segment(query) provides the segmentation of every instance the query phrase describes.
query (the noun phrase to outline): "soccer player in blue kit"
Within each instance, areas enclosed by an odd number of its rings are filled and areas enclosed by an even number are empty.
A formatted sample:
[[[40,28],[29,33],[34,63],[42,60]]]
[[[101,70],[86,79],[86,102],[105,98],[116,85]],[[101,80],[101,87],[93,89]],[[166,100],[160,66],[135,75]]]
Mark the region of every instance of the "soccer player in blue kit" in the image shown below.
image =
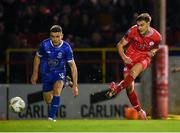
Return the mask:
[[[73,82],[72,89],[74,97],[78,96],[78,83],[77,85],[78,79],[77,69],[73,56],[73,52],[69,44],[63,40],[62,41],[63,36],[62,29],[59,25],[53,25],[50,29],[50,38],[43,40],[40,45],[39,49],[38,49],[34,58],[33,69],[32,77],[31,78],[31,83],[35,85],[38,79],[38,75],[39,71],[42,79],[43,97],[45,102],[50,105],[50,109],[48,115],[48,120],[50,120],[55,121],[56,113],[60,104],[60,97],[62,89],[65,87],[66,79],[66,63],[68,62],[69,65],[71,69],[71,71]]]

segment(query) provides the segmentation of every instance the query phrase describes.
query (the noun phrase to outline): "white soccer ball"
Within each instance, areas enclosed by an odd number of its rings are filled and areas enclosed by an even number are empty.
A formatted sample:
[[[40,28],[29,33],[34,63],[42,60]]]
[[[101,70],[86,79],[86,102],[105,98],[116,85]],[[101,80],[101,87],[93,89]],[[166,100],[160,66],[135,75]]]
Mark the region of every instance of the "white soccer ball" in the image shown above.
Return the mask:
[[[24,100],[20,97],[14,97],[10,99],[9,103],[9,107],[13,112],[17,113],[22,112],[25,108],[25,104]]]

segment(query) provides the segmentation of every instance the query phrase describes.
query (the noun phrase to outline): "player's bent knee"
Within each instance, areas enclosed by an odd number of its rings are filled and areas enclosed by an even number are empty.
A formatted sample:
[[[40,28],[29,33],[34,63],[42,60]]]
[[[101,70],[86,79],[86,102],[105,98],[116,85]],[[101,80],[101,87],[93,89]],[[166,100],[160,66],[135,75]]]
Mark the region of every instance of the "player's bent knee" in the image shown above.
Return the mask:
[[[133,92],[134,88],[133,87],[129,87],[126,89],[127,93],[129,93]]]
[[[52,91],[50,92],[45,92],[43,93],[43,97],[44,101],[48,104],[50,104],[52,100]]]
[[[51,104],[52,98],[48,97],[44,97],[44,100],[46,104]]]
[[[130,75],[134,77],[134,79],[137,75],[137,72],[135,70],[131,70],[130,73]]]
[[[54,89],[54,91],[53,95],[58,96],[60,96],[61,92],[60,90]]]
[[[44,100],[47,105],[51,104],[51,100]]]
[[[57,81],[54,86],[53,91],[53,95],[55,95],[59,96],[60,95],[64,84],[63,81]]]
[[[62,88],[60,87],[55,87],[53,93],[53,95],[60,96],[61,94]]]

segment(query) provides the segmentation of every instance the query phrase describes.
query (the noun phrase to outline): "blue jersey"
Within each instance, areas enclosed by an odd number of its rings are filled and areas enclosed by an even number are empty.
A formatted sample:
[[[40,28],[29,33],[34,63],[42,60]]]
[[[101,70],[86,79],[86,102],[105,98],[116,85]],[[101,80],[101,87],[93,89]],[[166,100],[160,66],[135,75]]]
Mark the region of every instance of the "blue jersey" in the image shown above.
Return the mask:
[[[37,54],[40,58],[41,59],[40,66],[40,73],[44,75],[44,74],[51,73],[66,73],[66,63],[72,61],[73,59],[73,53],[71,48],[69,44],[69,43],[66,42],[62,40],[61,44],[58,46],[54,46],[50,38],[47,39],[41,42],[39,49],[38,48]]]

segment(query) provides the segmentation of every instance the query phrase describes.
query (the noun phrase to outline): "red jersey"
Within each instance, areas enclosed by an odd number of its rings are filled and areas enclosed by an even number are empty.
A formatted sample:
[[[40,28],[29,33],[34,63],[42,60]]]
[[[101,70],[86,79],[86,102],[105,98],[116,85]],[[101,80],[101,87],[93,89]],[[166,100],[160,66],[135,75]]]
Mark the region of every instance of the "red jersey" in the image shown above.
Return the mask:
[[[159,44],[161,40],[161,36],[159,32],[153,28],[151,26],[151,33],[150,31],[149,35],[144,35],[146,36],[141,35],[138,31],[137,25],[134,25],[136,26],[131,27],[128,31],[124,37],[124,38],[128,43],[128,47],[125,53],[126,55],[132,59],[133,63],[134,64],[138,62],[140,62],[144,59],[148,59],[150,62],[151,58],[146,53],[154,48],[158,47]]]

